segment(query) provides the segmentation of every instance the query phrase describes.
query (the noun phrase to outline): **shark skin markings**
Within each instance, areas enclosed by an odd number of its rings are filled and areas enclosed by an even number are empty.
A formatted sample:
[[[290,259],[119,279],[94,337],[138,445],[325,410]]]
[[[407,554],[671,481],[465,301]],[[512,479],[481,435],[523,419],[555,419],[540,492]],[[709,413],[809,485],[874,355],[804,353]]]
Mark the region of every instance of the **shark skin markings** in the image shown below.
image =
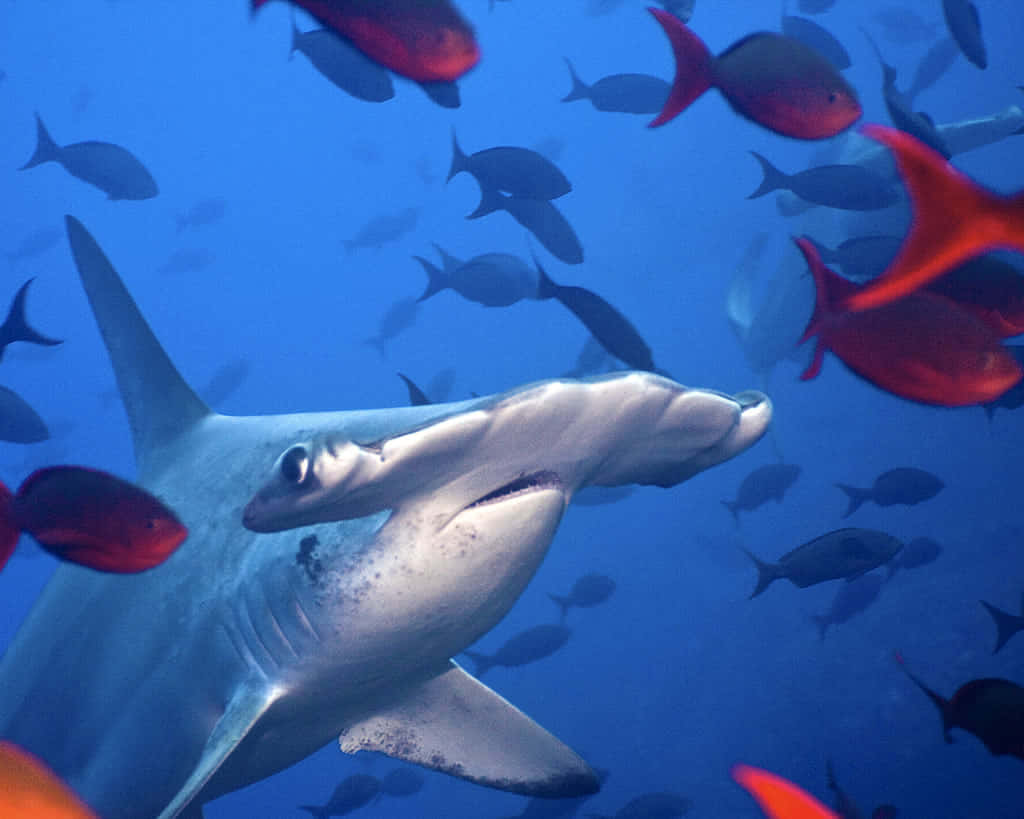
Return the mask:
[[[626,373],[585,381],[551,381],[461,403],[363,411],[232,417],[212,413],[178,374],[99,245],[76,219],[66,217],[71,251],[108,350],[129,419],[138,467],[137,481],[176,510],[191,535],[164,564],[140,575],[105,575],[70,564],[59,566],[0,662],[0,734],[42,758],[104,819],[199,819],[203,803],[281,771],[339,737],[343,750],[372,749],[490,787],[548,797],[583,795],[598,789],[598,776],[572,750],[449,660],[504,617],[540,564],[573,491],[587,484],[675,484],[746,449],[763,435],[771,418],[771,402],[758,392],[730,396],[687,388],[652,374]],[[287,530],[263,535],[242,526],[245,505],[251,527]],[[277,457],[276,476],[264,486]]]

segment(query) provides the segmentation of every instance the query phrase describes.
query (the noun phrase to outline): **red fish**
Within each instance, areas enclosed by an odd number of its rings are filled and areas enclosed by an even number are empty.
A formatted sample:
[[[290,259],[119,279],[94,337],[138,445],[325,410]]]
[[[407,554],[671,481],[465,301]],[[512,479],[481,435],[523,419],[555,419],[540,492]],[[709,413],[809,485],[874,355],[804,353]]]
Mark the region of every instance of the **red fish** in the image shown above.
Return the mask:
[[[927,288],[951,299],[986,323],[1002,339],[1024,333],[1024,276],[1014,267],[990,255],[976,258],[959,265],[950,272],[930,284]]]
[[[451,82],[464,74],[479,61],[480,51],[472,29],[448,0],[290,0],[293,4],[303,8],[322,24],[348,39],[369,57],[393,71],[418,82]],[[251,0],[252,9],[257,10],[269,0]]]
[[[718,88],[732,107],[743,116],[782,135],[803,139],[820,139],[834,136],[852,125],[862,114],[856,93],[826,59],[799,41],[776,33],[758,32],[741,39],[716,58],[702,41],[675,15],[657,8],[648,8],[668,35],[676,63],[676,73],[669,96],[662,111],[650,126],[659,126],[675,117],[712,86]]]
[[[750,793],[769,819],[839,819],[839,815],[832,811],[800,788],[782,777],[764,770],[741,764],[732,768],[732,777]]]
[[[38,470],[29,476],[14,495],[0,482],[0,569],[6,563],[22,531],[31,535],[43,548],[62,560],[74,562],[97,570],[118,573],[137,573],[161,564],[183,542],[188,532],[172,511],[147,492],[131,483],[99,470],[73,466],[58,466]]]
[[[1024,192],[1005,196],[987,190],[953,167],[938,153],[903,131],[871,123],[861,129],[862,133],[890,147],[909,195],[913,216],[910,230],[895,258],[880,276],[848,299],[845,306],[853,310],[866,310],[891,302],[933,281],[964,261],[991,250],[1004,249],[1024,250]]]
[[[856,374],[892,394],[923,403],[944,406],[963,406],[992,401],[1024,377],[1024,371],[985,323],[944,296],[925,290],[873,310],[849,313],[840,306],[861,291],[858,286],[825,267],[811,241],[803,238],[796,240],[809,265],[816,287],[816,307],[801,342],[818,335],[814,359],[800,379],[808,380],[817,376],[828,348]]]
[[[98,819],[94,813],[57,777],[37,758],[10,742],[0,740],[0,817],[31,817],[35,819]]]

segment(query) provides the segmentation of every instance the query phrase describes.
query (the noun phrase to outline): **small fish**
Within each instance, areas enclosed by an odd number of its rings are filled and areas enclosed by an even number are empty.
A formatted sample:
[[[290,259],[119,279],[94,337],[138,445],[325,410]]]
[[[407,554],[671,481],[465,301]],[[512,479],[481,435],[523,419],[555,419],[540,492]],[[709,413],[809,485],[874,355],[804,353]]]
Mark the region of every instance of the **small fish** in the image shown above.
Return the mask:
[[[331,817],[345,815],[368,804],[379,797],[381,792],[381,782],[377,777],[367,774],[359,774],[349,775],[336,787],[330,798],[323,806],[305,805],[298,805],[300,809],[308,812],[316,819],[327,819]]]
[[[427,396],[412,380],[402,373],[395,374],[404,382],[408,392],[410,406],[420,406],[429,405],[433,403]]]
[[[206,384],[197,391],[210,407],[218,408],[238,390],[247,377],[251,368],[247,361],[239,359],[227,363],[218,368],[206,383]]]
[[[953,742],[950,732],[953,727],[958,727],[976,736],[994,756],[1008,755],[1024,760],[1024,688],[1012,681],[996,678],[975,679],[964,684],[947,700],[928,687],[906,668],[902,656],[896,654],[897,662],[910,679],[926,694],[939,710],[943,724],[943,737],[948,744]]]
[[[416,769],[409,767],[403,767],[392,770],[380,780],[380,790],[382,794],[398,798],[411,796],[421,791],[425,783],[425,777]]]
[[[749,792],[769,819],[840,819],[839,815],[830,810],[817,800],[789,781],[773,773],[747,765],[739,764],[733,767],[731,773],[734,780]]]
[[[591,819],[675,819],[684,815],[689,812],[692,806],[691,800],[678,794],[667,792],[652,792],[634,798],[612,816],[595,813],[590,814]]]
[[[828,610],[820,615],[812,615],[811,619],[818,627],[820,640],[824,640],[828,628],[848,621],[865,610],[878,598],[885,580],[884,576],[878,572],[869,572],[842,585],[838,588]]]
[[[0,815],[12,819],[99,819],[40,759],[11,742],[0,740]]]
[[[566,617],[569,609],[574,606],[584,608],[594,607],[608,600],[613,593],[616,587],[615,581],[606,575],[595,573],[589,573],[577,579],[568,595],[563,596],[552,594],[548,595],[555,604],[559,606],[562,620]]]
[[[903,549],[888,565],[888,580],[900,569],[914,569],[934,562],[941,554],[943,546],[930,537],[917,537],[908,542]]]
[[[7,562],[22,532],[31,535],[41,547],[58,558],[102,571],[117,573],[137,573],[154,567],[165,561],[186,538],[188,531],[171,510],[143,489],[105,472],[84,467],[58,466],[38,470],[25,479],[15,495],[0,483],[0,569]]]
[[[997,639],[992,654],[998,653],[1015,634],[1024,629],[1024,595],[1022,595],[1021,608],[1021,615],[1013,615],[985,601],[979,601],[992,617],[997,628]]]
[[[421,302],[446,289],[452,289],[464,298],[482,305],[492,307],[509,306],[522,300],[538,298],[539,277],[537,270],[515,255],[506,253],[486,253],[474,257],[456,266],[446,264],[443,270],[420,256],[413,257],[423,266],[429,280],[423,294],[418,298]]]
[[[827,59],[836,70],[843,70],[851,66],[852,62],[848,52],[836,38],[826,29],[812,20],[792,15],[783,15],[781,22],[781,30],[784,35],[797,40]]]
[[[5,254],[9,261],[14,262],[37,256],[56,246],[65,234],[60,228],[52,227],[45,227],[37,230],[25,237],[15,249]]]
[[[634,73],[615,74],[604,77],[589,85],[580,79],[569,60],[565,59],[570,75],[572,86],[570,92],[560,101],[567,102],[584,99],[588,99],[597,111],[639,114],[657,114],[662,110],[668,97],[671,86],[667,81],[650,75]]]
[[[912,225],[899,253],[890,266],[878,279],[850,295],[843,306],[852,310],[864,310],[892,302],[941,276],[957,265],[989,250],[1000,249],[1024,250],[1024,193],[1004,197],[980,187],[944,160],[942,156],[908,134],[878,125],[866,125],[861,133],[890,147],[910,198],[913,215]]]
[[[827,533],[805,543],[784,555],[774,564],[764,562],[745,549],[744,550],[754,562],[759,572],[757,585],[749,598],[758,597],[773,581],[784,578],[801,588],[836,579],[853,579],[888,562],[904,546],[897,538],[879,531],[867,529],[845,528]]]
[[[515,667],[531,663],[550,656],[565,645],[571,633],[569,629],[563,625],[554,625],[546,624],[533,627],[517,634],[505,642],[494,655],[488,655],[475,651],[467,650],[462,652],[476,663],[475,677],[480,677],[493,666]]]
[[[650,123],[651,127],[659,126],[675,117],[712,86],[717,87],[736,111],[746,118],[780,134],[802,139],[820,139],[833,136],[850,127],[861,116],[861,108],[855,92],[827,59],[797,40],[776,33],[760,32],[743,38],[717,57],[712,56],[703,42],[676,17],[662,10],[650,8],[650,12],[662,26],[669,38],[676,61],[676,74],[670,95],[662,112]]]
[[[215,262],[216,258],[213,252],[205,248],[178,248],[156,269],[160,274],[171,275],[200,272],[208,268]]]
[[[833,249],[824,246],[817,242],[813,242],[823,262],[828,265],[834,265],[841,268],[845,276],[860,283],[877,276],[887,267],[898,252],[903,240],[901,236],[869,235],[846,239]]]
[[[929,500],[937,495],[945,486],[944,482],[932,473],[914,467],[898,467],[881,473],[870,488],[858,488],[839,483],[834,484],[847,495],[849,505],[843,517],[847,517],[859,508],[864,502],[871,501],[882,507],[897,505],[912,505]]]
[[[861,288],[825,267],[810,241],[804,238],[796,240],[811,270],[816,292],[815,310],[799,343],[817,335],[814,356],[800,380],[813,379],[821,372],[825,351],[830,350],[855,374],[883,390],[906,399],[939,406],[965,406],[993,401],[1022,379],[1024,371],[989,326],[948,298],[926,290],[912,294],[885,306],[859,313],[846,311],[842,306],[872,284]]]
[[[499,146],[481,150],[468,155],[461,149],[453,128],[452,135],[453,156],[448,175],[448,181],[463,172],[467,172],[477,180],[483,194],[490,190],[500,191],[519,198],[543,200],[551,200],[562,196],[572,191],[572,185],[561,170],[550,160],[542,154],[527,148],[510,146]]]
[[[854,164],[835,164],[818,166],[790,175],[779,170],[768,160],[757,152],[750,151],[761,166],[763,178],[759,187],[746,198],[751,199],[760,197],[777,190],[789,190],[805,201],[832,208],[861,211],[880,210],[891,206],[900,200],[900,194],[886,178],[863,166]]]
[[[0,326],[0,360],[8,345],[15,342],[26,342],[43,346],[55,346],[64,342],[45,336],[34,329],[28,324],[25,312],[25,305],[28,289],[35,277],[27,280],[17,291],[4,321]]]
[[[801,472],[801,466],[781,463],[765,465],[754,470],[743,479],[737,492],[736,500],[721,502],[729,510],[738,526],[740,511],[751,511],[771,500],[781,503],[787,490],[795,483]]]
[[[322,24],[348,39],[367,56],[396,73],[418,82],[454,81],[476,65],[480,57],[480,52],[471,27],[447,0],[376,0],[370,3],[359,0],[290,0],[292,4],[303,8]],[[270,0],[250,0],[254,12]]]
[[[24,170],[52,161],[62,165],[71,175],[102,190],[110,200],[143,200],[158,196],[158,187],[151,174],[137,158],[123,147],[106,142],[90,141],[58,146],[49,134],[40,117],[36,113],[37,133],[37,144],[34,154],[19,170]]]
[[[906,91],[904,95],[907,101],[911,102],[924,91],[933,86],[949,69],[961,53],[959,46],[956,41],[948,37],[944,37],[931,46],[917,65],[910,87]]]
[[[466,219],[475,219],[499,210],[504,210],[531,233],[551,254],[567,264],[581,264],[584,258],[583,248],[575,231],[560,210],[551,202],[545,199],[522,198],[504,194],[494,188],[482,188],[480,203],[475,211],[468,215]]]
[[[181,233],[184,229],[205,227],[221,221],[227,212],[227,201],[220,197],[207,197],[197,201],[185,211],[179,214],[177,218],[177,232]]]
[[[983,69],[987,68],[987,52],[981,32],[980,18],[976,6],[969,0],[943,0],[943,11],[947,28],[966,58],[978,68]]]
[[[299,29],[292,18],[292,37],[289,58],[297,51],[306,56],[315,69],[333,85],[354,98],[369,102],[382,102],[392,99],[396,93],[390,73],[378,62],[372,59],[350,41],[337,35],[335,31],[321,28],[304,32]]]
[[[8,388],[0,386],[0,441],[25,444],[36,443],[49,439],[50,433],[46,425],[34,409],[18,395]]]
[[[416,299],[408,298],[402,298],[393,302],[378,323],[378,331],[376,336],[366,339],[365,343],[375,347],[382,356],[386,356],[386,343],[413,325],[418,313],[419,304]]]
[[[374,248],[379,250],[384,244],[395,242],[415,229],[419,215],[419,208],[409,207],[395,213],[383,214],[373,218],[362,227],[353,238],[341,241],[347,252],[351,253],[354,249]]]

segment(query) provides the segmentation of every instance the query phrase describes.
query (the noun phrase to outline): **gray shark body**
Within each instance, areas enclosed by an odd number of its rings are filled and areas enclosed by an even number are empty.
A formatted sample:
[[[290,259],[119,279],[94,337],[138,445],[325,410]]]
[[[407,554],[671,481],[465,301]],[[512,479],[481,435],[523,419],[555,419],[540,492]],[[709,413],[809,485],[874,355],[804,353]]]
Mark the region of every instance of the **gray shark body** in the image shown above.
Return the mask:
[[[736,399],[685,387],[649,374],[632,373],[593,382],[548,382],[469,402],[383,410],[231,418],[210,412],[177,373],[99,246],[78,222],[68,217],[71,249],[112,360],[131,425],[140,483],[176,510],[191,534],[163,565],[139,575],[115,576],[61,564],[0,662],[0,735],[38,754],[105,819],[200,818],[202,803],[273,774],[340,737],[343,751],[376,750],[485,785],[530,795],[576,796],[597,790],[597,776],[573,751],[449,659],[491,628],[509,609],[544,557],[573,489],[592,481],[674,484],[745,449],[763,434],[772,412],[765,396],[745,393]],[[242,525],[243,508],[261,487],[280,452],[293,452],[295,442],[343,440],[377,466],[368,507],[345,507],[342,520],[271,534],[250,533]],[[563,439],[548,458],[532,441]],[[535,487],[516,484],[522,473],[543,476]],[[636,418],[650,427],[638,442]],[[604,457],[594,460],[593,432]],[[628,455],[628,443],[649,448]]]

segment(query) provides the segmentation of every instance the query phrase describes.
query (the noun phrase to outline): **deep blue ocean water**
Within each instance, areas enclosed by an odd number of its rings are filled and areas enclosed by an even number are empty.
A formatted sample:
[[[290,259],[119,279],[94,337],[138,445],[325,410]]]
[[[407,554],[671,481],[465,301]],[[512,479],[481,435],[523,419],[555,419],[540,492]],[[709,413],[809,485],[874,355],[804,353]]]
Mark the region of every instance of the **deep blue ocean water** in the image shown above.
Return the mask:
[[[246,2],[4,2],[0,10],[0,101],[5,137],[0,144],[0,251],[73,213],[95,234],[183,375],[199,386],[229,361],[247,361],[249,375],[218,411],[251,414],[403,405],[406,397],[398,369],[425,386],[442,368],[455,368],[454,400],[565,373],[587,336],[580,323],[553,301],[489,310],[447,291],[422,304],[415,321],[380,352],[365,342],[394,301],[419,295],[426,280],[412,253],[433,257],[432,241],[461,257],[496,250],[529,255],[527,233],[504,212],[471,222],[478,186],[465,174],[445,185],[453,125],[465,150],[560,140],[560,164],[575,189],[557,201],[586,248],[586,262],[570,267],[537,250],[555,281],[592,288],[628,315],[650,344],[658,364],[684,384],[727,391],[764,387],[776,405],[773,433],[752,450],[672,490],[642,489],[615,505],[571,508],[541,570],[510,614],[477,648],[490,652],[522,629],[558,618],[548,592],[565,593],[579,575],[601,571],[618,586],[607,604],[569,613],[573,634],[564,650],[531,666],[489,671],[486,682],[611,776],[584,809],[610,814],[641,792],[670,790],[692,799],[694,817],[756,817],[754,804],[727,776],[737,760],[776,770],[827,800],[825,760],[865,811],[891,801],[908,817],[1018,819],[1024,814],[1024,770],[1019,759],[991,757],[978,740],[960,731],[945,745],[937,712],[891,659],[898,648],[912,670],[946,696],[972,677],[998,676],[1024,683],[1024,637],[993,656],[994,628],[978,599],[1015,611],[1024,590],[1021,414],[927,408],[883,394],[829,357],[819,379],[799,382],[800,363],[783,360],[768,378],[750,369],[723,313],[727,285],[749,239],[763,231],[772,237],[761,263],[767,281],[803,223],[779,216],[773,197],[746,200],[761,178],[749,149],[794,172],[820,147],[783,138],[740,118],[714,90],[665,127],[649,131],[644,117],[596,112],[587,102],[560,103],[570,87],[563,56],[588,80],[625,70],[672,76],[666,37],[638,2],[623,2],[606,15],[588,14],[584,0],[458,3],[477,30],[484,61],[461,82],[462,108],[445,111],[403,79],[389,103],[360,103],[326,82],[300,54],[288,61],[289,8],[275,2],[251,19]],[[63,239],[42,256],[0,263],[3,300],[30,276],[29,319],[41,331],[67,340],[53,350],[9,349],[1,381],[31,402],[55,432],[51,442],[0,447],[0,477],[11,486],[45,463],[82,463],[131,477],[134,469],[125,413],[103,395],[113,387],[112,372]],[[868,611],[820,639],[808,616],[828,608],[837,583],[801,590],[781,582],[749,601],[756,574],[741,545],[770,560],[843,523],[939,540],[945,550],[935,564],[897,574]],[[1024,102],[1024,6],[1015,0],[978,0],[990,63],[984,72],[961,59],[917,102],[939,123],[985,116]],[[345,757],[332,745],[283,773],[206,806],[208,819],[304,816],[295,805],[323,801],[350,772],[386,773],[395,762]],[[840,0],[818,19],[842,40],[854,59],[845,75],[860,93],[867,121],[885,121],[878,64],[859,27],[870,29],[905,84],[929,43],[886,40],[872,14],[897,4],[940,23],[940,2]],[[53,163],[19,173],[35,146],[34,111],[60,144],[95,138],[129,147],[155,175],[161,195],[145,202],[112,202]],[[430,773],[423,791],[408,800],[384,799],[354,815],[401,817],[499,817],[519,813],[526,800]],[[833,482],[864,485],[896,465],[926,468],[947,483],[937,499],[911,507],[865,506],[844,522],[845,499]],[[778,28],[778,4],[699,0],[692,26],[716,53],[750,31]],[[26,542],[1,576],[0,645],[6,645],[56,563]],[[775,461],[778,453],[804,470],[784,501],[744,514],[738,527],[722,505],[752,468]],[[1012,137],[956,158],[956,165],[1000,192],[1024,189],[1024,137]],[[374,216],[418,207],[417,227],[395,244],[346,253],[341,244]],[[215,224],[176,233],[176,216],[209,196],[226,200],[226,215]],[[159,267],[181,249],[204,249],[214,260],[202,271],[161,274]]]

